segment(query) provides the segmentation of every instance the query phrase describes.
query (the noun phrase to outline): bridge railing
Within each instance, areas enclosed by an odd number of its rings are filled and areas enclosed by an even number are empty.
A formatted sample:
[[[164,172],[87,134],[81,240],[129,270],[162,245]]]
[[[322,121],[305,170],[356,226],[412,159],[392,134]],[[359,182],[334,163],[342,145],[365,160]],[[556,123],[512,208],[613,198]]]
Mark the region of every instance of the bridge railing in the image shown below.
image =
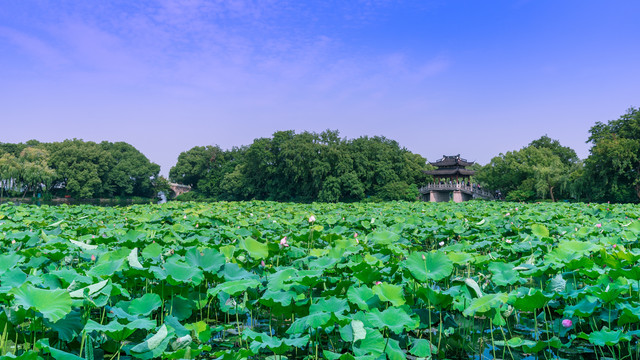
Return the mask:
[[[429,183],[419,189],[421,193],[425,194],[431,191],[462,191],[481,197],[493,199],[495,195],[491,192],[483,189],[476,184],[452,183]]]

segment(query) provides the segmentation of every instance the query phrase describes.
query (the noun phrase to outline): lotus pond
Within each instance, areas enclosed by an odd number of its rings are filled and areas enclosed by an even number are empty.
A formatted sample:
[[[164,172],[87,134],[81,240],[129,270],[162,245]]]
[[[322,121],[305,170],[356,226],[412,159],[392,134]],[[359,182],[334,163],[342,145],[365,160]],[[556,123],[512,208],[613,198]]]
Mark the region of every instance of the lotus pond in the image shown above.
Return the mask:
[[[481,358],[522,359],[640,359],[640,248],[638,244],[640,208],[634,205],[471,202],[466,203],[288,204],[256,201],[212,204],[177,203],[111,208],[87,206],[0,206],[0,359],[179,359],[477,359]]]

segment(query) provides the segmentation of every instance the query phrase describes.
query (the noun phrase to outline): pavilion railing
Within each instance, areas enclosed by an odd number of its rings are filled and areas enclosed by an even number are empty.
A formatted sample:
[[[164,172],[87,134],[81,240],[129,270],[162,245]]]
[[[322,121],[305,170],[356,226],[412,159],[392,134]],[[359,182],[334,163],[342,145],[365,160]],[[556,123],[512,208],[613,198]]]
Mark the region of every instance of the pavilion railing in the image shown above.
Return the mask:
[[[478,184],[472,184],[458,183],[452,182],[454,183],[431,183],[427,184],[420,189],[421,193],[425,194],[431,191],[457,191],[457,190],[472,194],[477,197],[489,198],[493,199],[495,195],[491,192],[481,188]]]

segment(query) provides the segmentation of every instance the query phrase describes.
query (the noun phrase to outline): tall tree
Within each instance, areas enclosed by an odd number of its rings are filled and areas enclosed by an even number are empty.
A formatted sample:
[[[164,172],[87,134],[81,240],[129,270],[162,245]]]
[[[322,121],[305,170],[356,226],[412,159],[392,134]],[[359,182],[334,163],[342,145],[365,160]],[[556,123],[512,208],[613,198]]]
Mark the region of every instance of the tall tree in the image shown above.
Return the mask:
[[[590,129],[590,135],[588,142],[594,144],[590,150],[590,155],[585,161],[585,175],[588,179],[592,199],[599,201],[636,202],[640,197],[640,110],[632,107],[626,113],[616,120],[611,120],[606,123],[598,122]]]
[[[579,164],[579,160],[573,149],[563,146],[556,140],[551,139],[545,135],[539,139],[533,141],[527,146],[517,151],[511,151],[495,157],[477,173],[476,179],[487,188],[499,190],[505,195],[508,200],[522,201],[536,198],[549,198],[554,201],[560,198],[567,198],[572,195],[568,185],[571,175]]]

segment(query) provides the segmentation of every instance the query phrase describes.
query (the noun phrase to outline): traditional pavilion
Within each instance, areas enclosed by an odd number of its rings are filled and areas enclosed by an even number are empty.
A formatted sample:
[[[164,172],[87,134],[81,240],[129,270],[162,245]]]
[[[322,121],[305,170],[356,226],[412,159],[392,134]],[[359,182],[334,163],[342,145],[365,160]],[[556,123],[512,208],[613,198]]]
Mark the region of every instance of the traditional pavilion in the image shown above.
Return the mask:
[[[429,163],[438,169],[424,172],[428,175],[434,176],[434,182],[420,189],[420,191],[424,200],[434,202],[443,202],[448,201],[461,202],[477,198],[491,199],[493,197],[491,193],[482,189],[479,185],[471,183],[470,178],[476,172],[465,168],[474,164],[474,163],[461,158],[460,154],[449,156],[444,155],[441,159],[435,162]]]

